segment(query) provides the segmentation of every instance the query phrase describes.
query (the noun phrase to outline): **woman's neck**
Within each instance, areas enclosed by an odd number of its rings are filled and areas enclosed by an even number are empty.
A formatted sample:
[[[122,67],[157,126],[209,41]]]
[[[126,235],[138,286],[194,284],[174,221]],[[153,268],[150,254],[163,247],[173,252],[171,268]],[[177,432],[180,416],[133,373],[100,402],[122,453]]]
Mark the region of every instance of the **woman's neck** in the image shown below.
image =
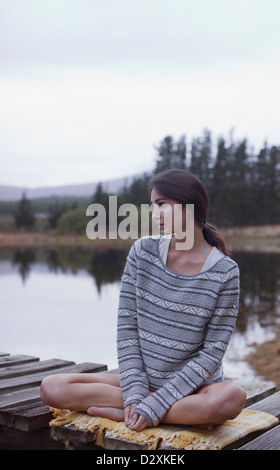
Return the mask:
[[[192,248],[188,250],[179,250],[177,244],[185,242],[182,240],[177,240],[175,235],[170,242],[169,249],[166,262],[166,266],[170,269],[177,273],[187,275],[191,275],[198,274],[201,270],[205,262],[207,257],[207,253],[209,254],[213,246],[207,244],[204,238],[202,230],[196,227],[194,235],[194,242]]]
[[[193,243],[192,247],[188,249],[184,249],[184,244],[186,244],[186,238],[178,239],[175,233],[170,244],[170,250],[173,251],[178,251],[182,254],[184,254],[190,256],[196,256],[202,253],[202,252],[205,253],[205,244],[206,242],[203,233],[202,229],[195,224],[194,227],[194,236]],[[207,244],[207,252],[211,251],[211,246]]]

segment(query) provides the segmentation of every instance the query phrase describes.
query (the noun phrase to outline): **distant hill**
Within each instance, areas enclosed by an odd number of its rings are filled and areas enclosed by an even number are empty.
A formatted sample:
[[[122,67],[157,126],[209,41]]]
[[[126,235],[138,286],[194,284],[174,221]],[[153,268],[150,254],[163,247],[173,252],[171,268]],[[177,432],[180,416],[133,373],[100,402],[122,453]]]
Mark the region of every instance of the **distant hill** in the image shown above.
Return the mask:
[[[94,182],[92,183],[60,186],[54,187],[41,187],[32,189],[28,188],[11,186],[0,185],[0,201],[19,201],[25,192],[27,198],[31,199],[46,198],[55,196],[60,197],[91,197],[95,192],[99,182]],[[105,181],[101,181],[102,186],[105,191],[110,193],[115,194],[126,185],[129,186],[134,179],[143,175],[134,175],[132,176]]]

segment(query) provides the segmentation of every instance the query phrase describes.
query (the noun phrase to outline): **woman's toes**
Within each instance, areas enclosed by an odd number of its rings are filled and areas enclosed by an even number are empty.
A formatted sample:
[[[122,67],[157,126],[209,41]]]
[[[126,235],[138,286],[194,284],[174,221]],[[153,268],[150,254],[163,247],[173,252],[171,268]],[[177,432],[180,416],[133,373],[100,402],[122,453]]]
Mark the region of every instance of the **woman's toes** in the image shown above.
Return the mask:
[[[92,416],[102,416],[97,413],[99,413],[99,409],[96,407],[91,407],[87,409],[87,414],[91,415]]]
[[[87,410],[87,414],[91,415],[91,416],[108,418],[117,421],[123,421],[124,419],[124,409],[105,407],[89,407]]]

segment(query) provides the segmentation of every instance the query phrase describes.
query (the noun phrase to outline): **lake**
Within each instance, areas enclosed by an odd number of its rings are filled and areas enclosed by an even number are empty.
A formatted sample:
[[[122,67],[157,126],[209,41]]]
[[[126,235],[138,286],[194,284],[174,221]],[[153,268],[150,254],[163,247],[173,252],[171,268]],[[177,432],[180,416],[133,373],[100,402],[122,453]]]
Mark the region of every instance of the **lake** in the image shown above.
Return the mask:
[[[56,357],[77,362],[94,362],[106,364],[110,368],[117,368],[116,339],[117,309],[121,277],[128,252],[113,249],[96,251],[83,249],[72,249],[60,248],[56,250],[38,249],[20,249],[0,250],[0,272],[1,288],[0,292],[1,312],[0,351],[15,354],[26,354],[38,356],[42,360]],[[239,252],[233,257],[239,265],[241,274],[241,286],[240,309],[235,331],[225,358],[224,365],[226,377],[239,381],[259,380],[246,361],[246,357],[254,348],[254,343],[260,343],[273,339],[275,326],[280,320],[280,255],[276,254]]]

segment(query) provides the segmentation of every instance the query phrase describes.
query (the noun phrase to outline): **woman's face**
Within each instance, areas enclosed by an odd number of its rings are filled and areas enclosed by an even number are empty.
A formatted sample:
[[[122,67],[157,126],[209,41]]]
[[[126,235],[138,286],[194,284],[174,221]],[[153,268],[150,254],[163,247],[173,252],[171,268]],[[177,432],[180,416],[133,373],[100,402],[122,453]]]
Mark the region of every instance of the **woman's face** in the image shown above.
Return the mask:
[[[151,192],[151,201],[153,205],[153,212],[152,217],[159,226],[161,235],[167,235],[175,234],[177,239],[181,241],[176,244],[176,249],[183,250],[188,250],[192,248],[194,243],[194,204],[189,204],[181,205],[176,201],[168,198],[161,194],[154,188]]]
[[[177,233],[181,228],[181,232],[185,227],[185,207],[183,207],[175,201],[166,197],[160,193],[154,188],[151,192],[151,202],[153,205],[153,212],[152,216],[155,221],[158,225],[160,229],[160,233],[163,235],[169,235],[173,233]],[[179,210],[181,207],[181,211]]]

